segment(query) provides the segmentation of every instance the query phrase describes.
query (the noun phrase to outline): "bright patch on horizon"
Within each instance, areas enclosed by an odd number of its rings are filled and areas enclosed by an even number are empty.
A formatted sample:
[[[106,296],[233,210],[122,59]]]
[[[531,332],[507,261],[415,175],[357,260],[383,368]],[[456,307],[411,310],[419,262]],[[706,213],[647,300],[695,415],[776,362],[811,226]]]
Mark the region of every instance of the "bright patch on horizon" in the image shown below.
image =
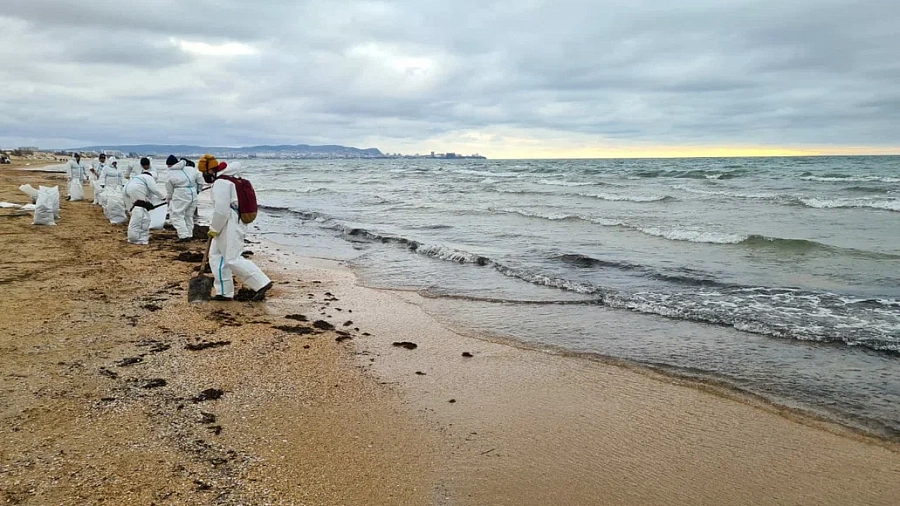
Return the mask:
[[[204,56],[240,56],[256,54],[257,50],[250,46],[245,44],[234,42],[229,42],[221,44],[211,44],[203,42],[195,42],[175,39],[174,41],[183,51],[194,54]]]

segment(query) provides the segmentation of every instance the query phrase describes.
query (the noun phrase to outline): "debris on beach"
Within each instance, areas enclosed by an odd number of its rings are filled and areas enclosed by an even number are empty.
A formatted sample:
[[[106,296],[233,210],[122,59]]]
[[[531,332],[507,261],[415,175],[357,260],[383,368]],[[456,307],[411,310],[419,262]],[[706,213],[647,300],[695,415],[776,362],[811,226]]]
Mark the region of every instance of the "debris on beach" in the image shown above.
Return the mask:
[[[335,329],[334,325],[331,324],[323,320],[318,320],[313,323],[314,327],[321,330],[333,330]]]
[[[99,374],[100,374],[107,377],[113,379],[117,379],[119,375],[115,372],[103,367],[102,366],[99,370]]]
[[[342,325],[345,327],[349,327],[353,325],[353,322],[351,321],[347,321]]]
[[[416,344],[411,342],[405,341],[401,342],[393,342],[392,345],[396,347],[401,347],[409,350],[413,350],[417,348],[419,346]]]
[[[143,362],[143,357],[126,357],[115,363],[119,367],[125,367],[133,365],[139,363]]]
[[[216,341],[212,342],[206,341],[202,341],[195,344],[189,344],[185,345],[185,349],[189,351],[199,351],[211,348],[221,347],[223,346],[230,345],[232,341]]]
[[[292,320],[304,322],[308,321],[307,317],[305,315],[299,314],[289,314],[284,317],[284,318]]]
[[[160,378],[154,378],[145,383],[142,388],[147,389],[152,389],[162,387],[167,385],[167,380]]]
[[[175,260],[178,261],[190,263],[198,263],[202,261],[204,257],[203,253],[186,251],[181,253],[175,257]]]
[[[224,395],[224,391],[220,389],[211,388],[202,391],[196,396],[191,400],[196,403],[212,400],[216,400],[220,398]]]
[[[293,334],[305,335],[310,334],[314,332],[312,328],[306,326],[294,325],[296,326],[286,325],[276,325],[271,328],[285,332]]]
[[[472,353],[468,352],[463,352],[462,355],[462,357],[467,358],[473,358],[474,355]]]

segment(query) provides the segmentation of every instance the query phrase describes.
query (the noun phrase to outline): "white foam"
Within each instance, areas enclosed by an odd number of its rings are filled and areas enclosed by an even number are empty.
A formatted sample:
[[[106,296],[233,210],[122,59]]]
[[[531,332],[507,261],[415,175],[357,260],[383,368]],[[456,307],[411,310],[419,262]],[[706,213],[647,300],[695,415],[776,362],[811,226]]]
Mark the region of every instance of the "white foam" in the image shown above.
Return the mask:
[[[417,253],[439,259],[461,263],[486,264],[487,258],[473,253],[457,250],[438,244],[427,244],[419,246],[416,250]]]
[[[544,180],[540,180],[539,183],[543,185],[560,186],[567,187],[571,187],[592,186],[598,183],[586,182],[558,181]]]
[[[656,202],[665,200],[671,197],[663,195],[622,195],[603,193],[597,194],[578,194],[581,196],[595,198],[608,201],[623,201],[640,203],[651,202]]]
[[[699,243],[720,244],[737,244],[749,239],[746,235],[713,232],[696,230],[666,229],[653,227],[649,228],[638,228],[639,231],[648,235],[665,238],[671,240]]]
[[[876,176],[828,176],[824,177],[818,176],[805,176],[800,178],[807,181],[828,182],[877,182],[896,183],[900,182],[900,178]]]
[[[798,200],[806,206],[819,209],[848,208],[867,208],[892,211],[900,212],[900,200],[846,199],[842,198],[836,199],[802,198]]]
[[[676,185],[672,188],[695,194],[711,196],[721,196],[737,198],[754,199],[774,199],[779,198],[779,194],[769,193],[744,193],[724,191],[716,191],[704,190],[684,185]]]

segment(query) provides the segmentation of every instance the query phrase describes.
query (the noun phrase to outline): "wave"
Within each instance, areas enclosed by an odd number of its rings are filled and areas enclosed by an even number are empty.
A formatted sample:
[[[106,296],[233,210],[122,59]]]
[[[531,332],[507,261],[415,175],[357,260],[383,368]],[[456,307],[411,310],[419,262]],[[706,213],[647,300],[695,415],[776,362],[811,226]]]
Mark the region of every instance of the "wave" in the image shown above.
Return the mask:
[[[599,199],[601,200],[617,202],[633,202],[638,203],[659,202],[676,200],[675,198],[667,195],[624,195],[603,193],[593,194],[580,193],[579,196]]]
[[[900,212],[900,200],[894,199],[883,200],[863,199],[850,199],[842,198],[832,199],[810,198],[800,198],[797,200],[805,206],[818,209],[853,208],[867,208],[897,212]]]
[[[726,180],[738,178],[744,176],[748,171],[744,169],[739,169],[730,171],[712,170],[651,170],[637,171],[632,173],[632,177],[639,178],[662,178],[695,179]]]
[[[810,240],[772,237],[755,234],[742,234],[704,230],[635,226],[619,220],[592,217],[583,215],[562,213],[541,213],[518,209],[492,208],[488,211],[506,214],[515,214],[523,217],[553,221],[579,221],[609,227],[617,227],[672,241],[719,245],[736,245],[759,249],[767,249],[786,254],[812,253],[817,250],[837,254],[883,260],[893,260],[900,259],[900,255],[833,246]]]
[[[900,183],[900,178],[883,176],[865,176],[855,175],[833,174],[829,174],[822,176],[813,175],[812,173],[807,172],[802,175],[800,179],[807,181],[824,182],[873,182],[896,183]]]
[[[504,214],[514,214],[525,217],[553,221],[579,221],[611,227],[620,226],[626,227],[627,226],[624,222],[612,219],[594,218],[582,215],[562,213],[553,213],[547,214],[518,209],[496,208],[490,208],[489,211]]]
[[[777,199],[782,197],[779,194],[762,192],[760,193],[745,193],[724,191],[708,190],[699,189],[684,185],[674,185],[672,188],[694,194],[712,196],[722,196],[734,198],[751,199]]]
[[[611,269],[630,272],[637,272],[646,277],[682,285],[697,286],[733,286],[714,279],[707,274],[686,268],[679,269],[679,273],[662,272],[647,266],[622,261],[597,259],[583,254],[563,254],[554,258],[568,265],[583,269],[594,268]]]
[[[541,180],[540,179],[539,184],[546,185],[555,186],[572,187],[593,186],[598,185],[602,185],[605,183],[596,182],[583,182],[563,181]]]
[[[505,172],[483,171],[474,170],[466,169],[455,169],[455,170],[448,171],[455,174],[466,175],[473,175],[487,177],[520,177],[524,174],[517,172]]]
[[[745,235],[707,231],[696,230],[666,229],[654,227],[636,228],[638,231],[651,236],[660,237],[670,240],[698,243],[719,244],[738,244],[747,240],[749,236]]]
[[[314,212],[303,212],[275,206],[260,206],[271,212],[288,212],[304,219],[311,219],[352,239],[395,245],[413,253],[448,262],[492,269],[503,275],[529,283],[597,297],[593,303],[666,317],[732,327],[738,330],[784,338],[812,341],[842,343],[900,355],[900,301],[888,299],[854,299],[827,293],[785,288],[741,286],[720,282],[702,273],[685,269],[674,272],[659,271],[652,267],[619,261],[596,259],[582,254],[565,254],[555,258],[575,267],[616,269],[690,288],[632,293],[542,272],[537,269],[510,266],[484,255],[439,244],[430,244],[409,238],[342,224],[333,219]],[[771,238],[751,235],[737,244],[755,247],[764,247],[794,250],[801,249],[832,248],[812,241]],[[579,216],[565,215],[558,219],[584,219]],[[692,239],[707,239],[701,235]],[[721,242],[723,235],[714,239]]]

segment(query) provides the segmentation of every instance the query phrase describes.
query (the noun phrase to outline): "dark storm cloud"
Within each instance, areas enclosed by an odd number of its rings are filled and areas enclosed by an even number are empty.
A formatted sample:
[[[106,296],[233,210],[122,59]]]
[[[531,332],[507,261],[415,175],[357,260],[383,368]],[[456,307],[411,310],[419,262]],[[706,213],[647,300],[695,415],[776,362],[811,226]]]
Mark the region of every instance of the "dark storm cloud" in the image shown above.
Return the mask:
[[[6,0],[0,19],[5,28],[0,37],[0,142],[189,142],[216,144],[248,144],[258,142],[395,142],[424,149],[434,138],[460,132],[481,132],[496,139],[501,131],[535,139],[572,137],[659,144],[900,145],[900,97],[895,87],[900,78],[900,3],[884,1],[775,1],[699,0],[682,2],[484,1],[181,1],[153,0],[141,2]]]

